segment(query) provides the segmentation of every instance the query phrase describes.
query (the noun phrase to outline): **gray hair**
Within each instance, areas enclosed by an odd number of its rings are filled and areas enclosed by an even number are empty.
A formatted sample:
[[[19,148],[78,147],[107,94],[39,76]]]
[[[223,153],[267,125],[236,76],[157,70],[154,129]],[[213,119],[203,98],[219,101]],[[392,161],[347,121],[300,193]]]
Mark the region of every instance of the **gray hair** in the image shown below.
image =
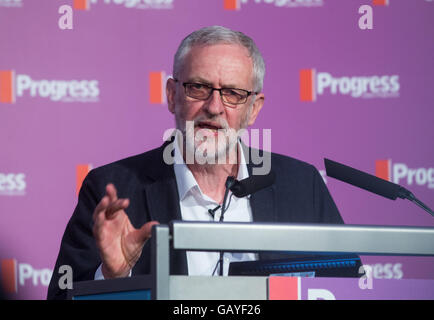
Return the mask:
[[[265,73],[265,64],[262,56],[256,45],[252,39],[241,32],[232,30],[221,26],[209,26],[195,31],[186,37],[181,43],[174,57],[173,74],[175,78],[178,78],[182,68],[185,56],[189,53],[193,46],[198,45],[213,45],[222,43],[229,44],[237,44],[245,47],[248,51],[253,63],[253,79],[254,91],[259,92],[262,90]]]

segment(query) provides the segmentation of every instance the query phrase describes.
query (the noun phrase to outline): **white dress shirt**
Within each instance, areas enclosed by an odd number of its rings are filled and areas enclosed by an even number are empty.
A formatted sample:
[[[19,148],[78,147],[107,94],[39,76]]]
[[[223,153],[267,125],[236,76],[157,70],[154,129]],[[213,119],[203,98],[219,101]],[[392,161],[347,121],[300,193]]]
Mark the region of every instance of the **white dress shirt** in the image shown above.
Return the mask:
[[[178,190],[182,220],[189,221],[220,221],[221,208],[216,211],[213,219],[207,209],[213,209],[220,204],[203,193],[192,173],[188,168],[183,159],[179,150],[178,137],[175,139],[174,156],[175,163],[174,169]],[[219,252],[187,251],[188,275],[201,275],[205,276],[218,275],[219,267],[215,268],[219,259]],[[230,191],[227,199],[229,206],[224,215],[224,221],[229,222],[252,222],[252,216],[249,197],[239,198],[232,196]],[[256,254],[252,253],[224,253],[223,260],[223,275],[227,275],[230,261],[234,261],[257,260]],[[240,162],[238,171],[237,180],[241,180],[249,177],[242,147],[240,142],[238,142],[238,149],[240,153]]]

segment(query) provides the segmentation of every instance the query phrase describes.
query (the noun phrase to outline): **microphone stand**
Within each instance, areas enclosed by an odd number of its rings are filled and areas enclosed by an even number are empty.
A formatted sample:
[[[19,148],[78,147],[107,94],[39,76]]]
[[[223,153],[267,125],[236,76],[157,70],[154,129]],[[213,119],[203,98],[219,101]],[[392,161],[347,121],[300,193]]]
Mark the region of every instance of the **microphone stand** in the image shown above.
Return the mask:
[[[400,186],[398,193],[398,197],[399,197],[403,199],[407,199],[411,201],[427,212],[432,216],[434,217],[434,211],[432,210],[425,204],[414,196],[415,195],[408,190],[403,187]]]
[[[219,222],[223,222],[224,218],[224,214],[228,208],[228,206],[226,206],[227,198],[231,187],[235,184],[236,180],[233,176],[228,176],[225,185],[226,188],[224,197],[221,209],[221,215],[219,221]],[[223,277],[223,258],[224,252],[220,250],[219,263],[218,261],[219,267],[219,275]]]
[[[229,191],[233,191],[232,192],[231,196],[234,195],[239,198],[246,196],[262,189],[270,186],[274,183],[275,177],[274,172],[270,172],[268,175],[262,176],[254,176],[238,181],[232,176],[228,176],[225,184],[225,188],[226,188],[223,201],[221,207],[221,211],[220,222],[223,222],[224,218],[224,215],[230,204],[230,197],[229,199],[229,203],[226,205],[228,199]],[[219,265],[219,275],[222,276],[223,274],[223,258],[224,252],[220,250],[220,255],[219,260],[216,265],[212,274],[213,276]],[[207,210],[214,219],[214,211],[218,209],[220,206],[216,208]]]

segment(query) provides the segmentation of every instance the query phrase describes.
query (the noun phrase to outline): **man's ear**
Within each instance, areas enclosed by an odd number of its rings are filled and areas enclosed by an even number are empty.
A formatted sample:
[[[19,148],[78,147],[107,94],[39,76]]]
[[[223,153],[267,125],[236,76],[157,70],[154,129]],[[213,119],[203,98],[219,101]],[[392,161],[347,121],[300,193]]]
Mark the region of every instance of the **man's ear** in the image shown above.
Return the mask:
[[[249,126],[253,125],[259,113],[259,112],[262,108],[264,103],[265,97],[263,93],[260,93],[255,96],[255,101],[253,102],[252,111],[249,118],[248,125]]]
[[[174,79],[170,78],[169,78],[166,83],[166,94],[169,112],[170,111],[173,115],[175,111],[175,107],[176,87],[176,82]]]

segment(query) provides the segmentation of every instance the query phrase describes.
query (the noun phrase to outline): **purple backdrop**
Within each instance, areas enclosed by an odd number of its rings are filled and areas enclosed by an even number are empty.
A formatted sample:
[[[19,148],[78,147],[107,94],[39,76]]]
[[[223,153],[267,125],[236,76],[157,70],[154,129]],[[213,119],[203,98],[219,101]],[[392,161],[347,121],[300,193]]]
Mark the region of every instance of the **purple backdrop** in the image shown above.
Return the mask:
[[[159,146],[165,130],[175,126],[164,100],[151,102],[151,97],[164,87],[149,79],[164,79],[171,74],[173,55],[181,39],[194,30],[207,25],[222,25],[244,32],[253,38],[264,55],[267,67],[264,88],[266,103],[254,127],[272,130],[272,151],[292,156],[314,164],[319,170],[324,171],[323,157],[329,158],[402,184],[429,206],[434,208],[434,114],[432,102],[434,98],[434,1],[424,0],[355,0],[349,1],[327,0],[170,0],[89,0],[87,10],[78,9],[86,0],[0,0],[0,254],[2,279],[17,299],[45,299],[48,283],[66,224],[76,204],[77,173],[81,165],[96,167]],[[401,200],[391,201],[325,177],[326,182],[347,224],[434,226],[434,219],[410,202]],[[430,257],[363,257],[364,262],[373,266],[375,278],[434,278],[434,259]],[[359,28],[359,7],[368,4],[373,10],[373,29]],[[73,29],[60,29],[61,5],[73,6]]]

